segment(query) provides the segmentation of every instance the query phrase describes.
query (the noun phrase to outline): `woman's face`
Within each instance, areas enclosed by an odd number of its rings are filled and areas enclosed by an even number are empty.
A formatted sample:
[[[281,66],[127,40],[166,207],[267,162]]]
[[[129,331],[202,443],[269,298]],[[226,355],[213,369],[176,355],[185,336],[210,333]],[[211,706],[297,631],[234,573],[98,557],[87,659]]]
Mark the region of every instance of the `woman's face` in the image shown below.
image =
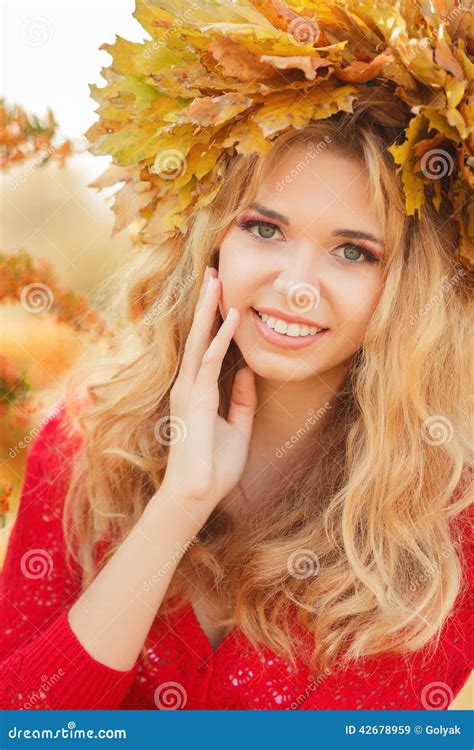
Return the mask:
[[[264,177],[252,206],[242,211],[230,225],[220,246],[218,271],[223,287],[219,310],[224,318],[231,305],[240,311],[241,320],[234,338],[247,364],[261,377],[288,380],[297,380],[346,368],[350,359],[360,346],[369,320],[378,302],[383,286],[383,228],[375,216],[368,188],[368,172],[359,162],[325,149],[315,154],[308,146],[300,145],[287,151],[278,162],[273,171]],[[274,332],[254,313],[268,308],[275,310],[274,319],[305,320],[309,328],[290,328],[286,334],[280,323]],[[310,336],[310,325],[327,330]],[[298,337],[287,335],[298,332]]]

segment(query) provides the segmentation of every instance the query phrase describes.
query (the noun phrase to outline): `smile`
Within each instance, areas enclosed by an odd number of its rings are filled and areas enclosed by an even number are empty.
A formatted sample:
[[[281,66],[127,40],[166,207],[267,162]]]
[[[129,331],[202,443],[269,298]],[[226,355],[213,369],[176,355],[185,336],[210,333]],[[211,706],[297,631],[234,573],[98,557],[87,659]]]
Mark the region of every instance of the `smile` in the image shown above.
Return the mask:
[[[312,345],[322,339],[329,329],[318,329],[314,327],[304,326],[292,323],[289,324],[276,318],[264,314],[265,320],[263,319],[263,315],[251,307],[251,314],[255,324],[257,331],[263,339],[269,343],[290,349],[297,349]]]

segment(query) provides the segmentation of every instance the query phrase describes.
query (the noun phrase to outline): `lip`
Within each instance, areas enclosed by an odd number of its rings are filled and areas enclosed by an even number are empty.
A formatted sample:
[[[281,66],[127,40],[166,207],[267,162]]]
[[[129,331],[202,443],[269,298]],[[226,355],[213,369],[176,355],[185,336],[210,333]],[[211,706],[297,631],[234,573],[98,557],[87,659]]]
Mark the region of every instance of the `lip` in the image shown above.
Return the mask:
[[[268,327],[258,315],[255,309],[251,308],[251,314],[255,324],[256,329],[260,336],[268,343],[279,346],[283,348],[295,350],[314,345],[328,332],[328,328],[312,336],[304,336],[292,337],[279,333]]]
[[[308,325],[308,326],[322,329],[326,328],[323,325],[300,316],[301,317],[294,316],[281,312],[274,308],[264,308],[259,307],[259,312],[271,316],[281,319],[288,323],[296,323],[300,325]]]

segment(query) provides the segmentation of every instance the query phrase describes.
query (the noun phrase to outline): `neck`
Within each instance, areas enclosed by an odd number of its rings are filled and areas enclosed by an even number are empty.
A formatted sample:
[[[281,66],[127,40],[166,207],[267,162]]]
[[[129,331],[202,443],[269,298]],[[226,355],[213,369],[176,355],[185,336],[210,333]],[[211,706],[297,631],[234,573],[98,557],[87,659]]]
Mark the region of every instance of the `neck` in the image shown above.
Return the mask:
[[[224,504],[230,514],[238,518],[243,507],[248,509],[258,502],[263,490],[267,490],[271,482],[285,474],[285,464],[293,462],[296,458],[302,439],[309,434],[313,436],[320,430],[324,417],[330,418],[331,401],[343,385],[347,372],[347,366],[337,371],[310,380],[283,382],[255,376],[258,406],[256,411],[246,466],[239,482],[232,496],[232,502],[227,498]]]
[[[321,426],[324,415],[330,412],[331,402],[341,387],[347,374],[347,366],[310,380],[280,382],[255,376],[258,403],[249,451],[249,459],[262,462],[262,460],[275,461],[288,450],[293,450],[287,446],[295,446],[303,435],[317,432]]]

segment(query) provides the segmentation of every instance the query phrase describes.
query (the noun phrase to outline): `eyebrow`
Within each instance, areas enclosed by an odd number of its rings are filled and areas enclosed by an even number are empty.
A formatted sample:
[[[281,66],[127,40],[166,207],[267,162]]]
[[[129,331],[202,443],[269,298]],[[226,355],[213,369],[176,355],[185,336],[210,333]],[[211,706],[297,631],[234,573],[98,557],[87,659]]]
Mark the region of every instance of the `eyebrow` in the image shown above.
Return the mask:
[[[383,246],[383,241],[371,233],[359,230],[339,228],[331,231],[331,236],[342,236],[349,237],[353,239],[365,239]],[[273,218],[286,225],[290,224],[289,218],[274,210],[257,203],[252,203],[249,207],[270,218]]]

